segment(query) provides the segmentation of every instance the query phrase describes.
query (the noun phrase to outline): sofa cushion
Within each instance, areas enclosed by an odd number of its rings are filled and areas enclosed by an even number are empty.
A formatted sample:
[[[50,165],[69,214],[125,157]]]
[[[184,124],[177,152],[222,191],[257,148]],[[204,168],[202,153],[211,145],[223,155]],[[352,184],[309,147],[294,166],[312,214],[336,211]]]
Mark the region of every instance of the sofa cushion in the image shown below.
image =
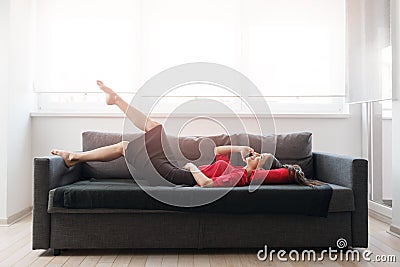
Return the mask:
[[[255,149],[255,151],[263,153],[265,152],[274,154],[276,158],[280,160],[282,164],[297,164],[301,166],[307,178],[314,178],[313,169],[312,142],[312,133],[308,132],[298,132],[296,133],[279,134],[263,135],[265,136],[249,134],[235,134],[231,136],[232,145],[248,145]],[[239,165],[243,163],[239,155],[234,155],[234,159],[233,164]]]
[[[162,203],[154,199],[145,192],[131,179],[92,179],[78,182],[51,190],[49,198],[49,212],[62,208],[70,211],[76,209],[93,209],[92,212],[96,212],[96,209],[104,209],[117,210],[126,209],[130,210],[173,211],[194,211],[209,212],[232,213],[297,213],[304,214],[305,211],[312,209],[318,210],[321,204],[314,201],[308,201],[306,196],[310,194],[319,194],[316,190],[306,186],[302,186],[294,184],[284,185],[262,185],[257,191],[250,193],[247,187],[237,187],[232,189],[228,194],[214,202],[203,206],[188,208],[179,208]],[[329,212],[354,211],[354,206],[353,194],[352,189],[332,184],[328,184],[332,189],[332,196],[329,205]],[[210,192],[209,190],[222,190],[218,188],[183,187],[181,186],[173,187],[153,186],[147,190],[162,190],[166,193],[179,194],[187,199],[194,199]]]
[[[228,145],[251,145],[256,151],[274,153],[279,160],[285,164],[298,164],[302,167],[306,177],[313,178],[312,147],[312,134],[308,132],[300,132],[298,133],[293,133],[261,136],[249,134],[234,134],[230,136],[224,134],[211,136],[197,136],[179,137],[168,136],[171,147],[177,159],[179,166],[186,164],[189,160],[198,165],[210,164],[210,160],[213,156],[213,150],[215,146]],[[121,158],[108,162],[90,162],[83,164],[83,175],[87,178],[111,178],[115,177],[128,178],[132,177],[129,171],[124,158]],[[88,131],[82,134],[83,152],[104,146],[111,145],[126,140],[128,141],[143,135],[138,133],[123,136],[117,133],[105,133]],[[238,154],[232,154],[232,163],[239,166],[244,164]],[[137,148],[139,152],[144,148]],[[199,155],[208,155],[204,157]]]
[[[122,157],[115,160],[108,162],[90,162],[84,163],[82,167],[82,172],[85,178],[111,178],[116,177],[127,178],[131,178],[131,176],[128,169],[124,158]],[[82,145],[83,151],[87,151],[95,149],[101,147],[115,144],[120,142],[123,140],[131,140],[139,136],[139,134],[133,134],[122,137],[122,135],[118,133],[106,133],[90,131],[82,132]]]

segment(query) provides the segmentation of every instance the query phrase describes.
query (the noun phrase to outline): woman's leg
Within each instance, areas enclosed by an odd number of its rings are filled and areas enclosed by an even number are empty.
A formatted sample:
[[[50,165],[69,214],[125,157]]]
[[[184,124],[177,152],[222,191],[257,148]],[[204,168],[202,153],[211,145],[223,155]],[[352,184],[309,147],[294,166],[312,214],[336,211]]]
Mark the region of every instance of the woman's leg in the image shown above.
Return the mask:
[[[72,152],[60,150],[55,149],[51,151],[51,154],[61,156],[64,160],[66,165],[70,167],[80,162],[95,161],[102,161],[104,162],[113,160],[118,158],[124,155],[124,152],[127,146],[128,142],[122,142],[117,144],[103,147],[91,151],[83,152]],[[143,113],[133,107],[128,105],[122,98],[111,89],[103,84],[101,81],[97,81],[97,85],[106,93],[106,103],[109,105],[117,105],[127,116],[134,124],[138,128],[146,132],[149,131],[160,124],[146,117]]]
[[[161,123],[159,123],[146,116],[141,112],[132,106],[131,106],[125,101],[116,93],[108,87],[104,85],[104,83],[98,80],[97,83],[100,89],[106,93],[106,103],[109,105],[115,105],[119,107],[127,116],[132,123],[138,128],[146,132],[149,131]]]
[[[140,138],[135,139],[130,142],[125,152],[127,161],[130,165],[140,167],[147,160],[143,160],[143,156],[147,159],[149,159],[153,167],[159,175],[161,179],[164,179],[174,184],[181,185],[181,184],[190,185],[195,185],[196,183],[191,172],[187,170],[178,167],[178,163],[175,157],[175,155],[168,141],[168,138],[163,129],[162,125],[158,125],[151,130],[147,132]],[[152,170],[144,170],[143,174],[147,172],[149,176],[155,176]],[[139,150],[141,154],[137,155]],[[144,146],[144,150],[142,150],[143,144]],[[139,161],[135,159],[139,157]]]
[[[68,168],[80,162],[97,161],[107,162],[118,158],[124,156],[124,152],[129,142],[124,141],[119,143],[112,145],[99,148],[89,151],[83,152],[72,152],[54,149],[50,152],[54,155],[57,155],[63,158],[65,163]]]

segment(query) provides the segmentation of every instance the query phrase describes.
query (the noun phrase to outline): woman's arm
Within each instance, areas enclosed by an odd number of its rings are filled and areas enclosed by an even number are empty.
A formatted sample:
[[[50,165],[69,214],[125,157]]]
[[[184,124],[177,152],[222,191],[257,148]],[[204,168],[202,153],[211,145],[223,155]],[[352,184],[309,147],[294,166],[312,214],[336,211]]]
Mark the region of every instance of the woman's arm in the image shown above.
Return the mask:
[[[191,163],[187,163],[183,168],[189,170],[192,174],[198,185],[202,187],[212,186],[213,182],[213,180],[209,178],[200,171],[195,164]]]
[[[245,160],[245,156],[251,153],[254,153],[254,149],[248,146],[217,146],[219,147],[215,147],[214,151],[215,155],[226,155],[230,153],[241,153],[241,155],[244,162]]]

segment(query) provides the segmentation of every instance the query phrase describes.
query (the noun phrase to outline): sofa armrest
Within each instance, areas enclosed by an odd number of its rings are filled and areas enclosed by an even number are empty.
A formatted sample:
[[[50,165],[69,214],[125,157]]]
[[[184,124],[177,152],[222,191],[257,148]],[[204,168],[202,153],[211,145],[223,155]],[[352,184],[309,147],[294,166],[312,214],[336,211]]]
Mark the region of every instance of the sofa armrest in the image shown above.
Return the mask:
[[[352,247],[368,247],[368,161],[364,159],[352,157],[318,152],[319,153],[313,153],[314,172],[316,179],[326,182],[339,185],[353,189],[355,209],[352,213]]]
[[[78,164],[70,168],[66,167],[62,158],[57,156],[50,156],[48,157],[34,158],[34,191],[33,214],[33,222],[32,245],[32,249],[46,249],[50,248],[50,216],[47,211],[48,205],[48,196],[51,189],[64,185],[72,183],[80,179],[81,175],[81,164]]]

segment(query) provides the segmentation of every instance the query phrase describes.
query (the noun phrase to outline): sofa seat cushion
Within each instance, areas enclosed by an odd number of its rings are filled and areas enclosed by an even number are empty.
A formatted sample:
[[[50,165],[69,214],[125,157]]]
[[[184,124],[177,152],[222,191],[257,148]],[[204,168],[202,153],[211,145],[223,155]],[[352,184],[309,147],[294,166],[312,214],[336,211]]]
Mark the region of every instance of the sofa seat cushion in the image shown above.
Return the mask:
[[[319,208],[319,203],[313,203],[312,201],[304,202],[304,205],[309,205],[303,209],[299,205],[306,194],[314,194],[313,189],[309,187],[294,184],[282,185],[263,185],[254,192],[249,192],[248,187],[238,187],[234,188],[227,194],[218,200],[206,205],[188,208],[184,207],[175,207],[161,202],[151,197],[136,184],[133,179],[92,179],[80,181],[69,185],[56,188],[50,191],[49,202],[49,212],[58,212],[62,209],[74,212],[83,209],[87,209],[96,212],[96,210],[108,210],[111,212],[114,210],[128,210],[133,211],[137,210],[156,211],[178,211],[187,212],[191,211],[206,212],[231,213],[272,213],[303,214],[310,208]],[[351,189],[333,184],[329,184],[332,189],[332,196],[329,205],[329,212],[333,212],[354,211],[354,206],[353,193]],[[221,188],[207,188],[175,186],[177,187],[151,186],[149,190],[162,190],[167,193],[180,194],[180,197],[190,198],[204,194],[209,190],[221,190]]]

